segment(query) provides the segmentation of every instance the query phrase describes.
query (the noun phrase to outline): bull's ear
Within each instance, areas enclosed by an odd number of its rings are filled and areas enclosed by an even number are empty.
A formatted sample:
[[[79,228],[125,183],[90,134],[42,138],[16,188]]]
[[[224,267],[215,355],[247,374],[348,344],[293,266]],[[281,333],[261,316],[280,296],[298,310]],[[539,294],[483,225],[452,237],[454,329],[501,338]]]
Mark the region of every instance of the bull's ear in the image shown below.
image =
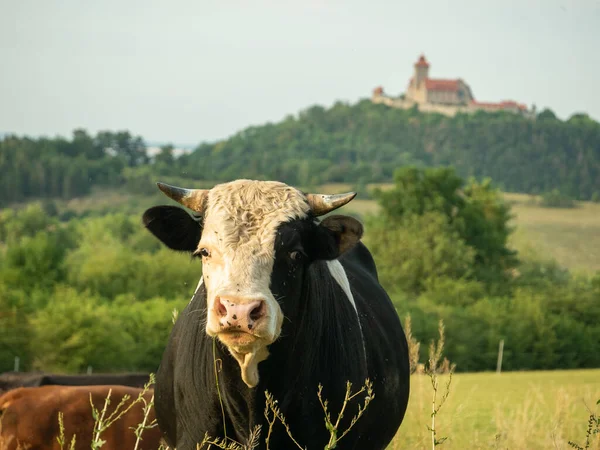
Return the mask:
[[[319,226],[319,230],[318,249],[316,249],[317,259],[323,259],[328,260],[335,259],[358,243],[363,234],[363,227],[361,223],[353,217],[340,215],[331,215],[324,219]]]
[[[143,214],[143,223],[147,229],[168,247],[174,250],[181,251],[191,252],[195,251],[201,236],[202,229],[200,224],[195,220],[183,209],[175,206],[157,206],[149,209]]]

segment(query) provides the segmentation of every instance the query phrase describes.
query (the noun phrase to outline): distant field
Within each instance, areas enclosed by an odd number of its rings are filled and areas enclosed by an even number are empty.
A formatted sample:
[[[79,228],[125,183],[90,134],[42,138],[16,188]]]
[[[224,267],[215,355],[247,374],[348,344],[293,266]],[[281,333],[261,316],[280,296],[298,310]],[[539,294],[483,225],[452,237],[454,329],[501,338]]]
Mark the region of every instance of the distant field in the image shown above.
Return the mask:
[[[597,413],[600,409],[595,403],[600,397],[600,369],[592,370],[531,372],[457,374],[453,378],[450,396],[437,417],[438,438],[449,437],[439,449],[480,449],[484,448],[529,450],[538,449],[569,449],[568,441],[572,440],[584,446],[587,423],[589,416],[588,407]],[[431,435],[427,428],[431,423],[431,386],[429,378],[423,375],[414,375],[411,380],[411,394],[407,414],[399,432],[388,450],[413,449],[431,449]],[[600,450],[600,435],[597,435],[592,449]]]
[[[587,271],[600,271],[600,205],[588,202],[580,202],[579,207],[570,209],[552,208],[542,208],[530,204],[531,196],[520,194],[506,194],[507,200],[511,201],[515,218],[516,230],[511,239],[511,244],[517,249],[524,252],[531,251],[541,257],[555,259],[562,265],[571,269]]]

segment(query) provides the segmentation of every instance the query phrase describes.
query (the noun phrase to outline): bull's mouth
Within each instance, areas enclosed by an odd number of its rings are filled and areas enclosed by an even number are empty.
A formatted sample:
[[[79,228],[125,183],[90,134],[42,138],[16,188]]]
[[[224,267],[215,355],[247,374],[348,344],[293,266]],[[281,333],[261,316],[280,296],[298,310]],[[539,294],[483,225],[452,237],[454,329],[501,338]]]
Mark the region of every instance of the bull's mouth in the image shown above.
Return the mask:
[[[224,330],[217,334],[219,340],[229,347],[243,348],[244,347],[253,346],[259,338],[253,334],[248,333],[244,331],[236,330]]]

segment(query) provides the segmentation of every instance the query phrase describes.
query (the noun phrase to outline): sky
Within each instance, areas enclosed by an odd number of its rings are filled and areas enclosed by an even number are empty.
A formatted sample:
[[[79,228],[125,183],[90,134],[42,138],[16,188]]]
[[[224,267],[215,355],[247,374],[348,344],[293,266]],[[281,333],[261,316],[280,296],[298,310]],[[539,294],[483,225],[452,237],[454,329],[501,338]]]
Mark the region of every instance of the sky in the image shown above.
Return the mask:
[[[0,132],[69,137],[76,127],[90,131],[127,129],[151,142],[171,142],[182,145],[223,139],[246,127],[276,121],[316,104],[328,106],[339,100],[353,103],[370,95],[373,88],[382,85],[388,94],[403,93],[418,56],[423,52],[431,64],[430,77],[465,79],[478,101],[515,100],[542,109],[549,106],[562,119],[583,111],[600,121],[600,0],[452,0],[401,1],[395,0],[166,0],[0,0]]]

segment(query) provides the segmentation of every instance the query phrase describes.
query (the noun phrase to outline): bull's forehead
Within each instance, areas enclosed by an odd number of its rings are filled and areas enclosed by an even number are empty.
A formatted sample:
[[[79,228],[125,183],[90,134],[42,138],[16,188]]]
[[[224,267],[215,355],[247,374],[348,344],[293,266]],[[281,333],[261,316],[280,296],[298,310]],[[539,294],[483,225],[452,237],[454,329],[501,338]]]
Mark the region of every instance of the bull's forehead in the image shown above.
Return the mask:
[[[310,209],[305,196],[298,190],[283,183],[270,181],[238,180],[233,182],[215,186],[210,190],[205,214],[204,229],[200,243],[210,243],[220,248],[223,253],[252,253],[255,257],[266,256],[273,258],[276,229],[283,223],[295,219],[303,219],[308,217]]]

